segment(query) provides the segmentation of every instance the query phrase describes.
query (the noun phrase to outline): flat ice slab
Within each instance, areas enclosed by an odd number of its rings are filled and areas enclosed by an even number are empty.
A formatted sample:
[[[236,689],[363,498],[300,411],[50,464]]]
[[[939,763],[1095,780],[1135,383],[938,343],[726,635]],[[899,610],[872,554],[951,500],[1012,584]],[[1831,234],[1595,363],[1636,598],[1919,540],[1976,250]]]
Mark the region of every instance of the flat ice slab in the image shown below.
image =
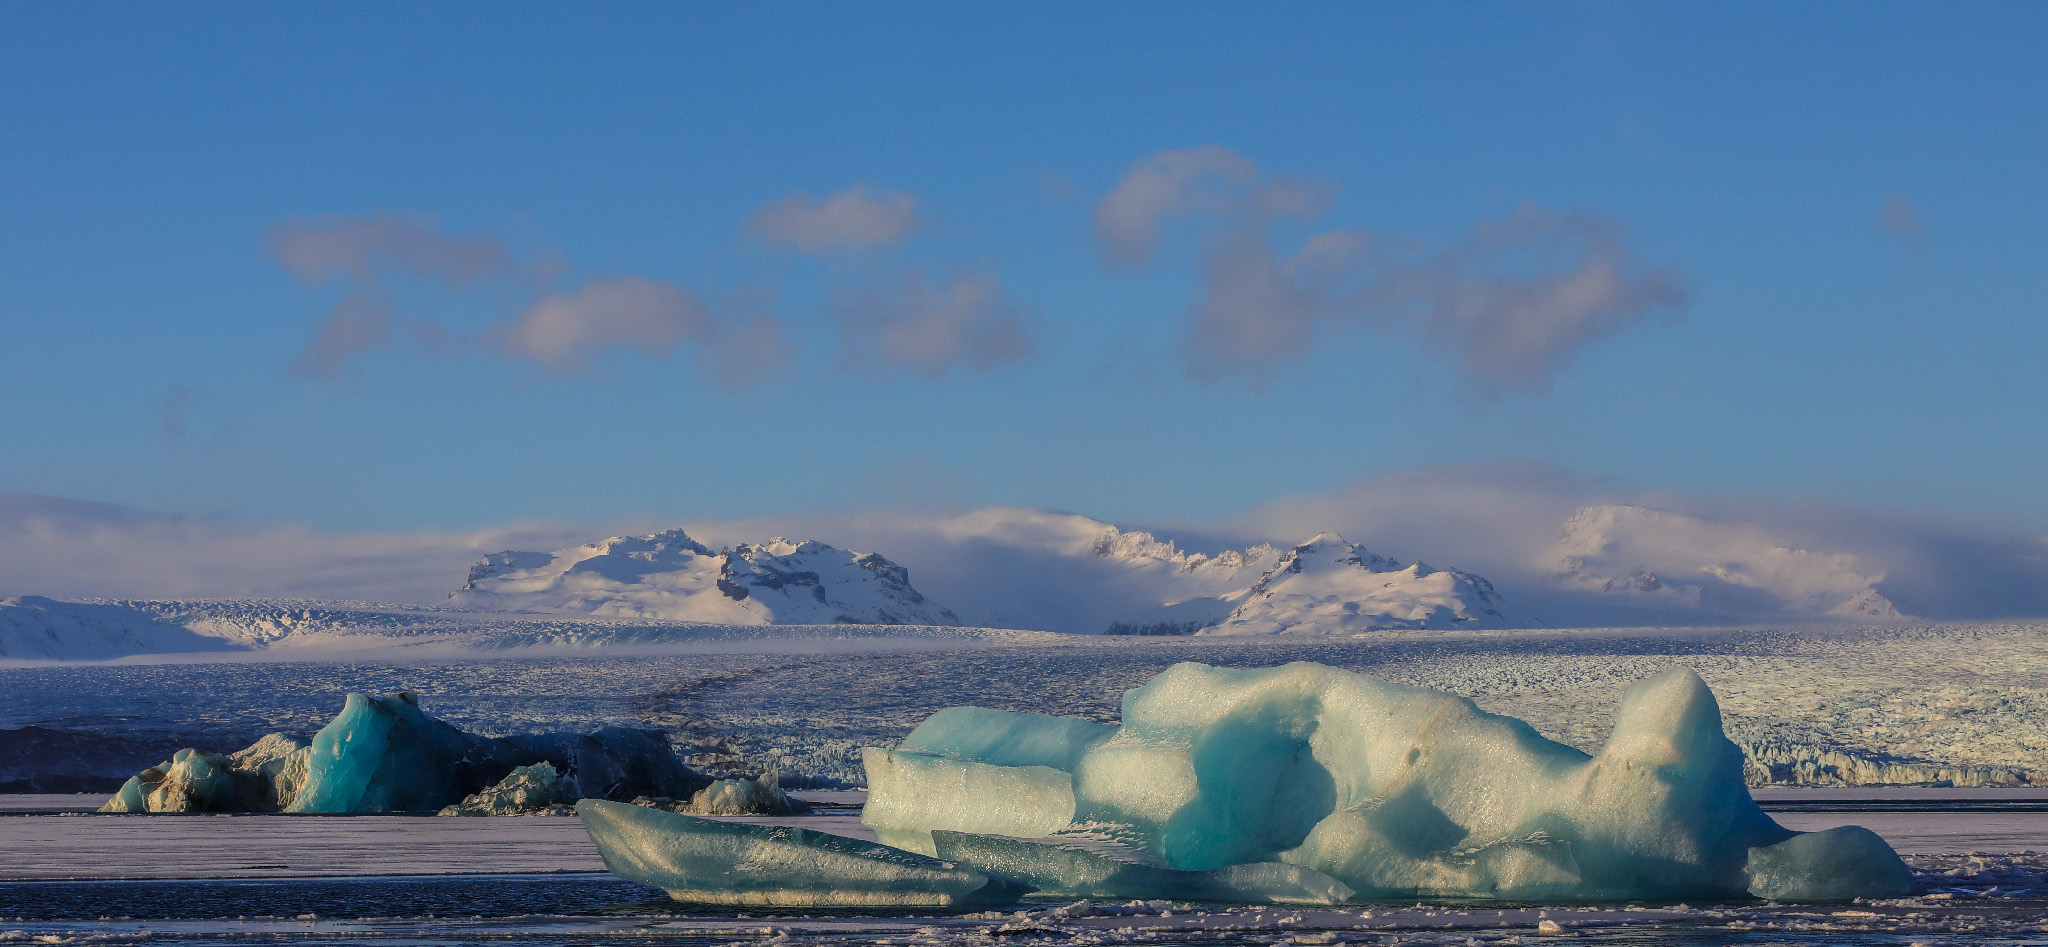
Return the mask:
[[[753,825],[688,816],[634,805],[587,799],[577,804],[578,814],[608,868],[616,875],[664,890],[677,900],[697,903],[770,906],[895,906],[962,907],[1000,905],[1014,902],[1030,889],[1018,882],[877,843],[788,826]]]

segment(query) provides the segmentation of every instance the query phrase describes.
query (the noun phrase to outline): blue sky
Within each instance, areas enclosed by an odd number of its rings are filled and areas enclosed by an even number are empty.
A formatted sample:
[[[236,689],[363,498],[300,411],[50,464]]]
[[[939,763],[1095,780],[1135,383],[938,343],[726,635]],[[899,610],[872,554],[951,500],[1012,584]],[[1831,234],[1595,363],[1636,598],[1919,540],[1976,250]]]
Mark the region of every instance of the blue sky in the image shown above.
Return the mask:
[[[2048,7],[2037,5],[1299,5],[1265,16],[1244,5],[609,6],[571,11],[536,5],[171,6],[7,4],[0,18],[0,490],[352,530],[461,529],[520,520],[706,519],[1008,503],[1066,508],[1115,521],[1196,523],[1414,468],[1530,460],[1640,489],[1925,513],[2047,530],[2048,346]],[[1333,233],[1367,247],[1335,269],[1340,289],[1294,284],[1270,314],[1215,280],[1232,260],[1297,259]],[[1138,218],[1159,232],[1135,266],[1102,208],[1178,156],[1192,176]],[[319,349],[317,327],[354,292],[391,313],[383,344]],[[458,280],[437,251],[488,249],[484,271]],[[1281,326],[1297,333],[1268,354],[1238,343]],[[1530,289],[1576,276],[1598,282],[1591,295]],[[563,336],[520,336],[553,312]]]

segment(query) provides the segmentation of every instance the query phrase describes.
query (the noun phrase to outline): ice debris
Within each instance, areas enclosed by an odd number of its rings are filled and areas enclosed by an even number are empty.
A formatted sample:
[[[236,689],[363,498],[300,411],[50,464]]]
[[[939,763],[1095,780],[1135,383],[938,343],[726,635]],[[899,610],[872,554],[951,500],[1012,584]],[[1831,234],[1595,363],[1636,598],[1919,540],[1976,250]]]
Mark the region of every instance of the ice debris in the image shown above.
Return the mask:
[[[662,889],[678,900],[711,904],[777,906],[821,905],[971,907],[1012,903],[1029,890],[1021,882],[880,844],[793,827],[730,823],[600,800],[583,800],[575,808],[609,869],[618,876]]]
[[[441,816],[485,816],[551,814],[567,814],[579,798],[578,786],[566,778],[550,763],[542,762],[516,768],[495,786],[465,797],[460,803],[444,807],[437,814]]]
[[[802,799],[790,796],[781,790],[777,775],[772,772],[756,778],[741,777],[717,780],[686,799],[640,796],[631,800],[632,804],[680,814],[720,816],[747,815],[798,815],[810,812],[810,805]]]
[[[348,694],[341,713],[306,742],[275,733],[229,758],[189,749],[133,778],[102,807],[102,812],[195,812],[282,811],[300,813],[434,812],[467,801],[465,797],[505,790],[509,798],[522,794],[522,785],[500,785],[516,769],[549,762],[562,784],[549,791],[556,798],[631,798],[637,795],[689,796],[712,781],[682,766],[659,732],[609,726],[590,734],[552,733],[491,737],[464,732],[423,713],[412,693],[374,699],[359,693]],[[528,771],[526,781],[537,782],[540,773]]]
[[[1467,698],[1308,663],[1239,671],[1188,663],[1174,666],[1124,697],[1121,725],[977,708],[950,708],[931,716],[894,749],[867,748],[869,798],[862,816],[883,845],[815,833],[736,826],[585,802],[578,811],[612,870],[685,899],[722,903],[901,904],[896,867],[948,872],[945,890],[987,901],[1010,889],[974,886],[975,871],[1061,897],[1320,903],[1415,896],[1558,901],[1701,896],[1823,900],[1910,894],[1912,875],[1884,841],[1861,827],[1800,834],[1777,825],[1755,804],[1743,783],[1743,755],[1723,734],[1718,704],[1699,676],[1681,668],[1638,682],[1624,696],[1611,737],[1597,757],[1543,738],[1522,721],[1481,711]]]

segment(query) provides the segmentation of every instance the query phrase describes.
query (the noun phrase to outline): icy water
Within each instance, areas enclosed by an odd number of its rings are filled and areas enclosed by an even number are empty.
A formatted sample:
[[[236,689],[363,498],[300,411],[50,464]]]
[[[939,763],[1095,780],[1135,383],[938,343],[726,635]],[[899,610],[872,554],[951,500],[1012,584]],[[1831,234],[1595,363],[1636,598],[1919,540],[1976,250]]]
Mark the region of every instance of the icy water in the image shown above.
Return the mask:
[[[1973,852],[2048,852],[2048,792],[1868,791],[1759,792],[1780,821],[1803,830],[1856,822],[1884,832],[1917,869],[1922,896],[1893,902],[1843,905],[1635,904],[1582,907],[1399,903],[1326,910],[1155,902],[1118,904],[1029,901],[1008,911],[951,915],[868,911],[740,913],[674,904],[659,892],[607,875],[576,820],[568,818],[441,819],[429,817],[99,816],[80,813],[99,797],[0,797],[0,944],[522,945],[871,944],[931,945],[1172,944],[1508,944],[1540,942],[1637,945],[1996,944],[2048,946],[2048,854],[1969,855]],[[862,832],[849,806],[858,796],[835,796],[826,812],[800,819],[806,826],[848,834]],[[1558,924],[1558,936],[1538,932],[1545,920]]]

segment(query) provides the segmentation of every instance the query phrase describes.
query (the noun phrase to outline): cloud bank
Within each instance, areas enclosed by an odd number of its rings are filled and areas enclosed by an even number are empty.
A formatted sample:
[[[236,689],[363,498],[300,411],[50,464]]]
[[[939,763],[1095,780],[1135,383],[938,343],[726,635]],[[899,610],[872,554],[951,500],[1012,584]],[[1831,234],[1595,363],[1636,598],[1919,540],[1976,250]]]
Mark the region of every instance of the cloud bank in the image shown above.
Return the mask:
[[[1290,545],[1330,529],[1385,555],[1474,572],[1493,580],[1513,604],[1555,627],[1885,620],[1884,602],[1925,621],[2048,618],[2048,538],[1815,504],[1736,503],[1633,490],[1526,461],[1401,471],[1328,493],[1283,497],[1231,518],[1201,523],[1115,525],[1148,530],[1189,550],[1212,552],[1263,542]],[[784,534],[882,554],[908,567],[918,588],[970,620],[991,622],[1090,614],[1087,596],[1116,595],[1086,551],[1093,527],[1076,517],[998,508],[956,513],[877,513],[776,516],[725,522],[518,523],[464,532],[332,534],[297,526],[146,513],[115,505],[0,493],[0,593],[62,597],[292,597],[434,604],[460,585],[470,564],[487,551],[560,549],[614,535],[639,535],[679,525],[714,546]]]

